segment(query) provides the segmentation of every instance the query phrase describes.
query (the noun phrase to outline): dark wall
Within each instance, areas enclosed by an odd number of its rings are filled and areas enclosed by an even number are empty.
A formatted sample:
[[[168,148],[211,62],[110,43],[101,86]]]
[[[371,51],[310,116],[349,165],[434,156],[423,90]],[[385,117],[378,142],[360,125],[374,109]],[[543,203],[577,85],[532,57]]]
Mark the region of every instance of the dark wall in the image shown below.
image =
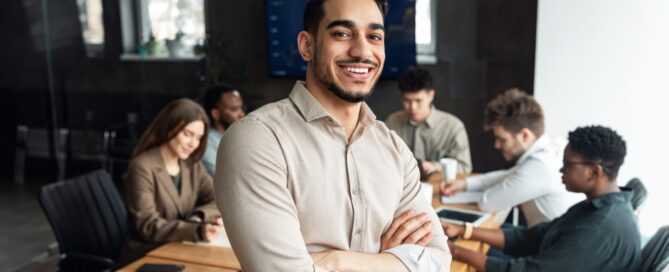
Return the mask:
[[[518,86],[532,93],[534,73],[534,59],[537,0],[487,1],[479,0],[437,0],[438,63],[424,66],[434,74],[437,93],[436,106],[460,117],[468,128],[475,171],[486,171],[503,166],[501,158],[492,148],[492,136],[482,131],[482,113],[486,102],[506,88]],[[81,43],[66,44],[51,52],[56,100],[57,119],[60,126],[101,130],[122,127],[131,112],[137,115],[140,133],[160,108],[173,98],[182,96],[196,97],[205,84],[203,80],[204,64],[199,62],[141,62],[121,61],[122,43],[118,1],[104,0],[105,56],[98,58],[86,58]],[[48,82],[46,52],[35,46],[36,26],[41,25],[41,21],[35,22],[34,14],[40,6],[38,0],[8,0],[0,2],[0,36],[5,37],[0,46],[0,112],[5,120],[0,125],[0,150],[4,155],[0,159],[0,178],[12,177],[14,138],[17,123],[46,128],[50,115],[48,97]],[[225,1],[207,0],[208,30],[220,45],[220,80],[232,83],[240,88],[252,108],[286,97],[297,78],[275,78],[268,75],[264,10],[265,0]],[[394,80],[381,80],[368,102],[380,120],[401,107],[400,96]],[[64,7],[50,9],[49,22],[56,22],[61,14],[55,14]],[[53,7],[70,1],[47,1]]]
[[[437,107],[455,114],[462,119],[468,129],[475,172],[487,171],[504,166],[501,156],[492,148],[492,135],[483,132],[483,110],[487,101],[508,88],[519,87],[533,93],[535,40],[537,5],[537,0],[488,1],[452,0],[437,0],[437,52],[438,62],[433,65],[422,65],[434,74],[437,93],[435,103]],[[274,78],[268,76],[264,10],[264,0],[249,0],[245,1],[209,1],[210,24],[225,34],[226,40],[231,41],[230,56],[235,63],[245,63],[242,76],[251,80],[245,81],[245,91],[261,97],[263,102],[270,102],[286,97],[296,79]],[[400,95],[394,80],[381,80],[368,102],[381,121],[391,113],[401,108]]]

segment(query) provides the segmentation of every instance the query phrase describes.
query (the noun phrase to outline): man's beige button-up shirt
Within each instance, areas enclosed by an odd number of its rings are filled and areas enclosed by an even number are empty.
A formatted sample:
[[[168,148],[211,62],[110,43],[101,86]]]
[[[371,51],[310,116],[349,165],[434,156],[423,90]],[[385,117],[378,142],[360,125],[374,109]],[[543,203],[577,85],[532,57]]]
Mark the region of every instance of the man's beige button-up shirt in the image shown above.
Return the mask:
[[[467,132],[463,123],[460,119],[450,113],[444,112],[432,107],[430,113],[424,123],[416,123],[410,120],[408,114],[404,110],[393,113],[385,121],[387,126],[401,137],[410,148],[417,159],[428,161],[430,162],[441,171],[445,172],[442,165],[439,162],[441,158],[448,157],[458,160],[457,173],[470,173],[472,170],[469,142]]]
[[[251,113],[228,129],[219,147],[215,179],[216,201],[221,210],[226,230],[235,253],[245,271],[321,271],[313,263],[309,253],[338,250],[372,253],[379,253],[381,236],[397,216],[411,208],[416,214],[425,211],[431,215],[433,239],[427,247],[403,245],[387,251],[397,257],[411,270],[449,271],[451,259],[446,237],[430,204],[420,193],[419,174],[415,159],[401,139],[376,118],[366,104],[362,104],[358,125],[349,143],[343,127],[333,119],[305,87],[303,82],[298,81],[288,98],[265,106]]]

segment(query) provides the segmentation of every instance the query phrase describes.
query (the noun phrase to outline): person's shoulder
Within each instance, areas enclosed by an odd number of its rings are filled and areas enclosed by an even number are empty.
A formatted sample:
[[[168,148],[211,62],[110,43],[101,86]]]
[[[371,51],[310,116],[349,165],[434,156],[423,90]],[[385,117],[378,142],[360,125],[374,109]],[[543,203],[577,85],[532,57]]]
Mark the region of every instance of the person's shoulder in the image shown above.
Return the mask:
[[[403,140],[400,137],[395,131],[390,128],[388,124],[379,120],[375,120],[371,127],[377,134],[381,136],[382,140],[387,140],[391,142],[393,146],[397,149],[401,148],[404,144]]]
[[[529,159],[535,159],[543,161],[561,164],[562,162],[564,149],[567,144],[566,139],[560,138],[552,138],[548,136],[542,136],[545,138],[542,146],[530,154],[529,155]]]
[[[438,122],[441,125],[447,125],[453,127],[464,127],[464,123],[462,122],[460,118],[451,113],[437,109],[435,108],[434,114],[436,115]]]
[[[139,154],[135,157],[130,160],[129,164],[129,168],[151,169],[159,165],[159,159],[160,153],[157,147],[143,152]]]
[[[252,129],[260,125],[260,126],[269,127],[280,126],[287,115],[297,114],[293,105],[288,98],[267,104],[255,110],[236,122],[226,131],[226,135],[233,131]]]
[[[400,127],[407,122],[408,118],[406,113],[404,110],[400,110],[390,114],[385,120],[386,125],[392,129],[396,129]]]
[[[386,118],[386,122],[393,121],[398,121],[406,119],[407,116],[405,111],[404,110],[400,110],[392,113]]]

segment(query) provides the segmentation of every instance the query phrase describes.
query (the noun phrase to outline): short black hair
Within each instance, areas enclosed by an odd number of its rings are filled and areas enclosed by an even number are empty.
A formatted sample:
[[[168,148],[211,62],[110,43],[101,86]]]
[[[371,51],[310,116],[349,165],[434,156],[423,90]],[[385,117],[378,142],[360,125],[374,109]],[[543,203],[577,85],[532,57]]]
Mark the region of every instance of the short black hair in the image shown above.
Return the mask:
[[[587,160],[600,164],[606,174],[612,181],[616,179],[620,168],[624,161],[626,154],[626,143],[617,132],[607,127],[597,125],[580,127],[568,133],[569,149],[582,156]]]
[[[303,18],[303,30],[308,32],[315,36],[318,31],[318,27],[325,14],[323,7],[326,0],[309,0],[306,4],[304,11]],[[377,5],[383,16],[385,16],[388,8],[388,4],[386,0],[374,0]]]
[[[410,66],[402,73],[398,79],[398,88],[403,92],[416,92],[420,91],[424,89],[429,90],[433,90],[433,79],[430,73],[425,69],[413,66]]]
[[[217,84],[219,85],[214,85],[207,88],[203,97],[203,105],[204,109],[208,116],[210,120],[213,120],[211,114],[211,109],[216,108],[222,97],[224,93],[235,91],[237,89],[231,86],[222,84]]]

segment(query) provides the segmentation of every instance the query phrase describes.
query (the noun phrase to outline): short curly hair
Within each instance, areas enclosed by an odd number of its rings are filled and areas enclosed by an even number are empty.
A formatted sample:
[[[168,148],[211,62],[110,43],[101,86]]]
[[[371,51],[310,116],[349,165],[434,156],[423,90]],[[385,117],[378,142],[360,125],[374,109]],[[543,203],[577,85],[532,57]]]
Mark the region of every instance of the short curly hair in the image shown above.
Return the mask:
[[[624,161],[626,154],[626,143],[617,132],[607,127],[597,125],[580,127],[568,133],[569,149],[582,156],[587,160],[600,164],[608,177],[612,180],[616,179],[620,168]]]
[[[544,116],[542,108],[534,98],[518,88],[513,88],[504,92],[488,103],[484,111],[484,130],[490,130],[495,126],[499,125],[512,133],[519,133],[523,128],[527,128],[533,132],[537,138],[544,134]]]
[[[398,88],[403,92],[417,92],[421,90],[433,90],[433,79],[430,73],[426,70],[422,68],[411,66],[402,73],[398,79]]]
[[[237,89],[228,85],[220,84],[218,85],[214,85],[207,88],[204,95],[202,99],[202,103],[203,107],[207,114],[210,120],[213,120],[213,117],[211,115],[211,110],[216,108],[220,102],[222,97],[225,93],[230,92],[237,91]]]

